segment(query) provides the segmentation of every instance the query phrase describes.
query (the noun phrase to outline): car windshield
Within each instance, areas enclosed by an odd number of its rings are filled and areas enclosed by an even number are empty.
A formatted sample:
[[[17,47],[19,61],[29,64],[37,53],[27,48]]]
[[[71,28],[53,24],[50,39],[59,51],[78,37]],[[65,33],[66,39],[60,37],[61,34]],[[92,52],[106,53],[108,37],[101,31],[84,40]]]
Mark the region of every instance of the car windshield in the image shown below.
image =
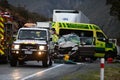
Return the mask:
[[[68,41],[72,42],[76,44],[79,44],[80,43],[80,39],[79,36],[78,36],[75,34],[66,34],[68,35],[63,35],[58,41],[58,43],[67,42]]]
[[[45,36],[47,35],[45,30],[20,30],[19,34],[18,39],[25,40],[46,40],[47,37]]]

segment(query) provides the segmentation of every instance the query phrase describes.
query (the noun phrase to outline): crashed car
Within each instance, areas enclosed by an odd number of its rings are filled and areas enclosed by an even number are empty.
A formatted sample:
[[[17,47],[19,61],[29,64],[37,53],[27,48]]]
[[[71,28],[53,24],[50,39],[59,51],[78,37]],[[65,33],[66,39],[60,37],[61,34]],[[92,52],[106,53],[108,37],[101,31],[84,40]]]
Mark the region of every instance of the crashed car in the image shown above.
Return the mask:
[[[64,35],[58,40],[58,44],[60,48],[67,48],[72,47],[76,45],[79,45],[80,44],[80,40],[79,36],[78,36],[75,34],[66,34],[68,35]]]
[[[57,57],[60,58],[64,58],[67,53],[69,55],[71,60],[78,61],[81,56],[87,57],[91,56],[91,53],[94,53],[95,49],[94,44],[93,46],[94,42],[94,38],[92,37],[80,37],[77,35],[73,33],[74,34],[70,34],[64,35],[61,37],[60,38],[58,41]]]
[[[60,38],[58,41],[57,47],[56,50],[55,48],[56,52],[55,58],[62,58],[66,55],[64,54],[69,54],[69,53],[72,49],[74,47],[80,44],[80,40],[79,36],[78,36],[75,34],[66,34],[68,35],[64,35],[61,37]]]

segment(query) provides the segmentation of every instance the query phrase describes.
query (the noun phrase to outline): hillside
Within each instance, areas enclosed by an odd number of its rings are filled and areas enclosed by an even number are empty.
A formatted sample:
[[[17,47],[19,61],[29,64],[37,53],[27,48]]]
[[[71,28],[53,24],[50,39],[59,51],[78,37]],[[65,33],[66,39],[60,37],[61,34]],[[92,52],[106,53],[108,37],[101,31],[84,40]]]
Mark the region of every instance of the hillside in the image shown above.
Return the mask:
[[[5,15],[5,12],[9,13],[6,15],[9,15],[12,21],[15,21],[19,26],[18,25],[19,28],[23,26],[24,24],[25,23],[29,21],[29,22],[44,21],[49,21],[47,20],[49,19],[44,16],[37,13],[28,11],[24,6],[22,6],[16,7],[8,3],[7,0],[0,0],[0,5],[1,3],[0,8],[0,13],[1,15]]]
[[[119,35],[120,31],[118,28],[119,28],[120,24],[120,22],[114,17],[109,15],[110,7],[110,5],[106,5],[106,0],[58,0],[60,1],[56,0],[8,0],[10,4],[14,5],[15,6],[25,6],[26,8],[27,9],[32,12],[37,12],[37,13],[45,15],[47,17],[52,17],[52,13],[53,9],[73,9],[80,10],[90,19],[91,23],[95,23],[95,24],[99,25],[108,36],[113,38],[114,37],[120,37]]]

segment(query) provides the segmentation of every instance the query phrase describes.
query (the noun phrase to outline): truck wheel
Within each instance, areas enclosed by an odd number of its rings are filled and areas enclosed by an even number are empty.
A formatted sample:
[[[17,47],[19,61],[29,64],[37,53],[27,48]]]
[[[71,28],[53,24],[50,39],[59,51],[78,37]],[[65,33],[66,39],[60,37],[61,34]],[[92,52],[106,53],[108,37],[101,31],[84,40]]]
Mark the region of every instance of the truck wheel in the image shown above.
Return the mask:
[[[44,57],[44,59],[42,61],[42,66],[45,67],[52,66],[52,60],[50,56],[48,56]]]
[[[52,66],[52,58],[50,58],[49,62],[49,66]]]
[[[97,57],[91,57],[92,60],[95,61],[97,60]]]
[[[0,57],[0,63],[5,64],[7,64],[8,63],[7,56],[3,55],[1,56]]]
[[[108,51],[105,55],[105,60],[106,60],[111,57],[112,59],[114,56],[112,51]]]
[[[17,60],[13,57],[11,57],[10,60],[10,66],[13,67],[17,66]]]
[[[24,65],[24,61],[22,60],[17,61],[19,62],[19,65]]]

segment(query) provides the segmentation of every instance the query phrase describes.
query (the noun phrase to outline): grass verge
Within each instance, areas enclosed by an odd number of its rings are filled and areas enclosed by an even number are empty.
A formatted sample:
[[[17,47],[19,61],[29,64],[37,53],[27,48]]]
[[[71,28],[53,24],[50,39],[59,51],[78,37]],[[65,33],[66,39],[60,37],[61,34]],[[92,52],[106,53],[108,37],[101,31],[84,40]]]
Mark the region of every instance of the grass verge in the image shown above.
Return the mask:
[[[99,68],[97,69],[93,70],[95,69],[86,70],[88,71],[81,73],[83,72],[78,71],[71,74],[69,74],[61,78],[61,80],[100,80],[100,72]],[[104,76],[104,80],[120,80],[120,64],[107,64],[106,66],[105,64]]]

